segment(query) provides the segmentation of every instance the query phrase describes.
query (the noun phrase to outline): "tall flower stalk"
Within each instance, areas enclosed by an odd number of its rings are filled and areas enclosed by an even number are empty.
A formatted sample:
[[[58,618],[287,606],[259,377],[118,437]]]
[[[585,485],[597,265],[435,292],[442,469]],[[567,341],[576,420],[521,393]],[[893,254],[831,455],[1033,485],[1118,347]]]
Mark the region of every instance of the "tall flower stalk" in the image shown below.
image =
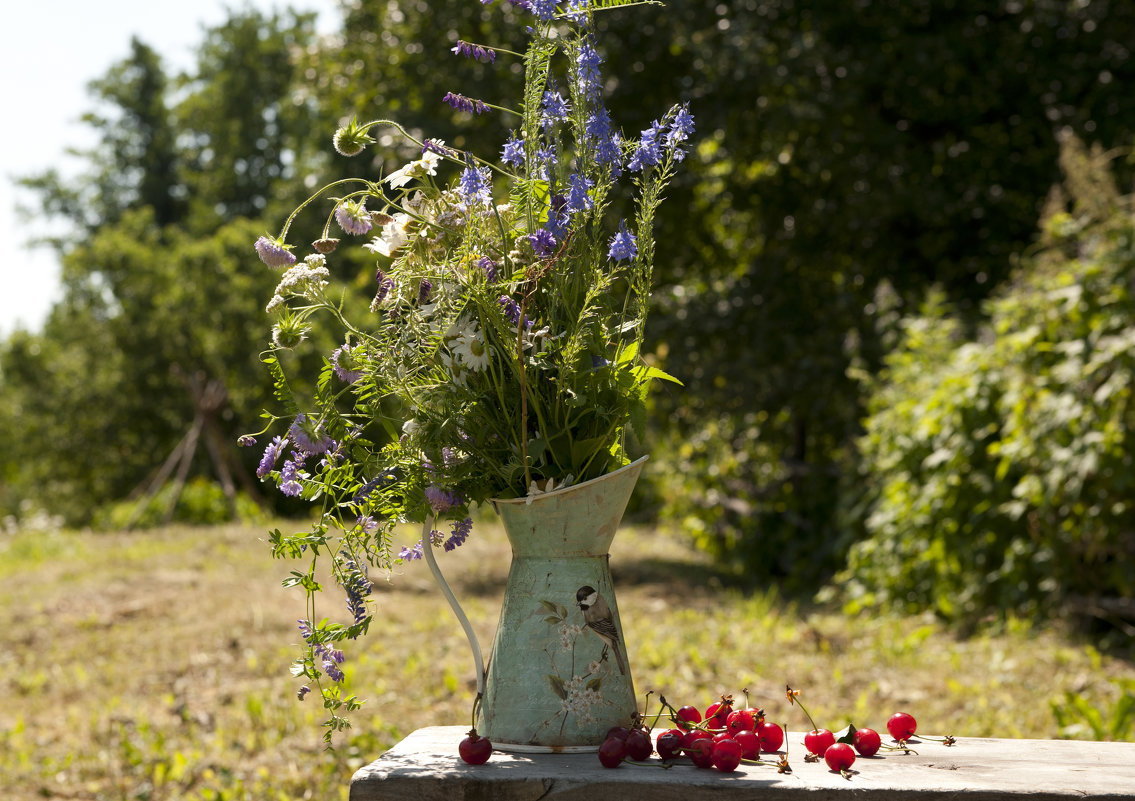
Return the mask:
[[[361,584],[365,563],[384,570],[420,556],[425,548],[455,549],[470,535],[469,507],[488,499],[530,496],[597,477],[628,463],[627,434],[642,413],[649,383],[670,377],[644,361],[642,348],[652,275],[654,213],[694,131],[687,107],[676,104],[636,137],[624,136],[602,98],[601,55],[593,34],[594,13],[644,2],[511,0],[529,15],[529,41],[524,54],[459,41],[453,52],[496,65],[522,57],[526,83],[517,108],[452,92],[438,100],[474,113],[498,114],[505,123],[501,153],[490,158],[455,149],[436,139],[419,140],[392,120],[351,121],[334,133],[333,146],[342,155],[358,155],[375,143],[374,132],[385,127],[421,147],[421,156],[386,176],[340,180],[316,192],[289,217],[279,234],[262,236],[255,249],[268,267],[288,268],[267,308],[274,319],[274,347],[264,355],[282,407],[265,429],[287,428],[269,444],[259,472],[286,492],[319,503],[319,515],[310,532],[272,534],[273,555],[309,561],[286,582],[305,589],[309,607],[294,673],[319,688],[330,715],[327,735],[347,725],[343,714],[359,702],[340,695],[344,656],[335,644],[366,632],[373,615]],[[334,225],[372,254],[376,262],[369,313],[353,320],[327,290],[336,274]],[[301,400],[292,393],[281,351],[304,342],[309,317],[326,313],[342,331],[342,345],[326,356],[312,397]],[[318,622],[316,562],[326,558],[349,601],[349,623]],[[322,236],[298,265],[287,240],[295,216],[323,205],[327,215]],[[391,535],[398,523],[425,522],[423,541],[394,554]],[[436,530],[442,518],[453,521],[453,536]]]

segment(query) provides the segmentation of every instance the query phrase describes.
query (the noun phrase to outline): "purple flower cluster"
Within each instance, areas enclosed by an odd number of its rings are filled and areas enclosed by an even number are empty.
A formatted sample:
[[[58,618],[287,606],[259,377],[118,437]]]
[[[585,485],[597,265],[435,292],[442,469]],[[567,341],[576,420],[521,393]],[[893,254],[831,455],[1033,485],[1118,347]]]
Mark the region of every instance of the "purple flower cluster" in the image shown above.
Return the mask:
[[[456,110],[474,114],[481,114],[489,111],[489,107],[482,101],[451,92],[447,92],[442,100]]]
[[[551,142],[542,147],[538,148],[536,155],[537,163],[536,175],[540,178],[546,180],[553,180],[555,173],[555,169],[558,163],[558,156],[555,148],[555,144]]]
[[[502,308],[506,318],[514,325],[518,325],[520,320],[521,314],[520,306],[511,297],[502,294],[499,298],[498,302]]]
[[[491,177],[487,167],[479,167],[469,164],[464,171],[460,179],[459,187],[464,203],[467,208],[487,207],[491,202]]]
[[[495,282],[497,279],[497,263],[487,256],[483,256],[476,264],[485,274],[487,282]]]
[[[681,104],[675,108],[670,127],[666,137],[666,146],[675,150],[675,158],[680,161],[684,155],[678,146],[682,142],[688,139],[694,130],[694,118],[689,112],[687,104]]]
[[[447,146],[442,141],[428,138],[424,140],[422,147],[422,153],[431,152],[441,156],[450,156],[454,155],[455,151]]]
[[[425,278],[420,281],[417,301],[419,305],[425,305],[429,300],[433,287],[432,282]]]
[[[463,521],[455,521],[453,525],[452,534],[444,543],[444,550],[448,552],[454,550],[465,542],[469,535],[473,526],[473,522],[470,517],[466,517]]]
[[[601,57],[590,41],[584,40],[581,44],[575,60],[575,75],[581,94],[593,101],[600,97],[601,89],[600,85],[601,79],[600,66],[602,62]]]
[[[443,514],[450,508],[461,505],[463,501],[462,496],[458,493],[446,490],[436,484],[430,484],[424,491],[426,500],[435,514],[439,515]]]
[[[551,231],[545,228],[538,231],[528,237],[531,244],[536,255],[541,258],[547,258],[552,256],[556,253],[557,247],[557,239]]]
[[[411,561],[423,558],[423,549],[422,542],[418,541],[413,547],[403,547],[400,552],[399,558],[404,561]]]
[[[260,236],[254,246],[259,258],[269,267],[278,268],[290,266],[296,262],[296,258],[281,241],[265,236]]]
[[[364,565],[360,566],[346,551],[342,551],[342,585],[347,597],[347,607],[357,625],[361,623],[367,618],[366,597],[370,595],[372,590],[372,584],[368,576]]]
[[[470,43],[463,40],[458,40],[457,45],[450,49],[454,54],[469,58],[473,58],[483,63],[495,63],[496,53],[493,49]]]
[[[330,358],[336,376],[343,382],[352,384],[360,380],[364,375],[360,365],[355,349],[345,345],[335,350]]]
[[[326,452],[334,446],[334,441],[325,432],[320,424],[309,419],[306,415],[301,413],[296,418],[289,430],[289,436],[298,449],[306,455],[318,455]]]
[[[608,258],[614,261],[630,260],[636,257],[638,252],[636,239],[627,229],[625,219],[620,224],[618,232],[610,239]]]
[[[394,287],[394,281],[384,273],[379,267],[376,271],[376,281],[378,285],[378,289],[373,303],[381,303],[388,295]]]
[[[570,110],[569,105],[559,92],[549,90],[544,93],[542,100],[542,111],[540,124],[543,129],[547,130],[566,120]]]
[[[605,165],[610,165],[613,177],[618,177],[621,173],[622,152],[620,136],[613,128],[613,124],[608,111],[601,103],[597,103],[594,112],[589,116],[586,127],[587,134],[591,141],[595,151],[595,159],[598,164]]]
[[[351,499],[351,504],[356,505],[360,505],[366,501],[377,486],[384,480],[385,476],[380,476],[365,482]]]
[[[564,13],[572,22],[582,26],[586,24],[588,20],[587,12],[588,12],[590,0],[569,0],[568,5],[568,10]]]
[[[662,133],[662,125],[657,120],[650,128],[643,130],[627,167],[632,172],[640,172],[648,167],[657,166],[662,158],[662,152],[659,137]]]
[[[684,158],[685,152],[679,145],[689,139],[694,129],[694,118],[689,112],[687,104],[674,106],[664,119],[669,122],[657,120],[650,127],[642,132],[631,159],[627,166],[631,171],[636,172],[659,164],[663,156],[663,148],[671,153],[676,162]]]
[[[273,469],[284,449],[288,444],[286,439],[282,436],[276,436],[268,445],[265,450],[256,472],[257,476],[262,479]]]
[[[298,451],[292,451],[289,460],[285,462],[281,469],[280,488],[281,493],[290,497],[297,497],[302,493],[303,487],[299,480],[300,469],[303,465],[306,458],[304,454]]]
[[[501,158],[502,162],[516,166],[522,166],[525,162],[524,141],[513,132],[508,140],[503,147]]]
[[[365,202],[344,201],[336,207],[334,214],[336,221],[345,232],[352,235],[364,235],[374,226],[369,212],[365,207]]]
[[[322,668],[326,674],[332,681],[339,683],[343,681],[344,675],[339,666],[346,660],[342,651],[330,647],[323,643],[315,642],[315,634],[309,621],[300,619],[298,623],[300,632],[304,640],[311,648],[315,656],[320,659]]]
[[[566,209],[569,213],[574,214],[590,210],[594,207],[594,201],[589,193],[595,182],[580,173],[574,173],[568,177],[569,189],[566,199]]]
[[[557,0],[530,0],[530,9],[535,16],[542,21],[550,21],[554,18],[557,8]]]

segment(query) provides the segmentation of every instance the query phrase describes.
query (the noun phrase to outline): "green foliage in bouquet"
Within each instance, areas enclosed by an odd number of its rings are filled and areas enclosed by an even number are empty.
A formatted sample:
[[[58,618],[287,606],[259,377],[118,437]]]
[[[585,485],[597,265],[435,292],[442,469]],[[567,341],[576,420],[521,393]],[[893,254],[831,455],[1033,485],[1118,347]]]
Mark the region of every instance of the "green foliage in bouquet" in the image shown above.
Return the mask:
[[[339,696],[342,653],[334,644],[365,632],[369,623],[367,564],[384,569],[438,544],[450,550],[463,542],[472,526],[467,507],[490,498],[530,496],[595,478],[628,463],[628,432],[644,414],[648,385],[667,374],[643,361],[642,346],[652,277],[654,216],[694,127],[686,106],[676,105],[634,139],[620,134],[603,102],[600,55],[593,38],[593,13],[638,2],[513,2],[506,12],[529,24],[530,41],[524,55],[459,40],[452,52],[482,61],[522,59],[525,72],[523,99],[515,110],[450,92],[443,101],[469,114],[494,113],[514,122],[498,160],[464,152],[385,120],[342,125],[332,141],[340,155],[356,156],[374,142],[373,131],[393,132],[421,148],[420,157],[384,177],[336,180],[299,206],[276,237],[261,236],[255,248],[266,265],[286,270],[267,309],[275,318],[273,349],[264,356],[284,412],[268,421],[290,426],[268,446],[258,473],[276,481],[284,494],[322,503],[320,515],[309,533],[271,535],[275,555],[309,559],[309,567],[288,581],[308,591],[310,620],[315,621],[316,561],[329,556],[335,578],[346,592],[352,620],[347,624],[302,622],[305,651],[294,672],[319,685],[331,717],[328,733],[345,725],[338,708],[358,704]],[[301,346],[316,314],[328,315],[342,335],[341,346],[325,357],[311,398],[300,399],[287,372],[285,351]],[[348,236],[362,237],[376,264],[369,307],[356,314],[349,295],[331,290],[339,240],[331,236],[333,222]],[[328,210],[322,236],[301,262],[286,239],[296,215],[324,204]],[[393,554],[389,534],[398,523],[450,518],[453,530]]]

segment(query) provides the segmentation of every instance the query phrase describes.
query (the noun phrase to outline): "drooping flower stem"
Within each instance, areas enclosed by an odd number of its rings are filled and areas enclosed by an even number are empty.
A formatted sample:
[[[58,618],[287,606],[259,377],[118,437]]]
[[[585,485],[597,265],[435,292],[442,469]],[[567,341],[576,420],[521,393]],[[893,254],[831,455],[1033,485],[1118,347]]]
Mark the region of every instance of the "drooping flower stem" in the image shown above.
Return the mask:
[[[362,194],[375,189],[375,185],[371,182],[360,178],[342,178],[322,187],[298,205],[296,209],[288,216],[282,229],[279,237],[281,241],[285,240],[290,226],[301,211],[313,202],[321,197],[329,190],[339,185],[351,183],[362,183],[368,188],[351,194]]]

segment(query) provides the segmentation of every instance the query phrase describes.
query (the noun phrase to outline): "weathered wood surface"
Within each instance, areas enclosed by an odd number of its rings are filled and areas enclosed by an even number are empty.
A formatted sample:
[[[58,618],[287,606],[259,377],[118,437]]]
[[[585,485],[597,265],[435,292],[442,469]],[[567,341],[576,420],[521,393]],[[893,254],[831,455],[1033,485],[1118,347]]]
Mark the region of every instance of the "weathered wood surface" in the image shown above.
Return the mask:
[[[731,775],[681,764],[669,769],[625,764],[617,769],[603,769],[594,754],[512,754],[495,752],[486,765],[473,767],[460,762],[456,748],[466,731],[461,727],[432,727],[416,731],[376,761],[358,771],[351,782],[350,801],[538,801],[698,801],[705,798],[720,801],[865,801],[906,799],[944,801],[1066,801],[1070,799],[1135,800],[1135,743],[995,739],[958,737],[956,745],[911,741],[918,754],[887,753],[857,760],[849,779],[830,771],[823,762],[806,764],[800,735],[789,735],[791,774],[779,774],[775,767],[743,766]]]

